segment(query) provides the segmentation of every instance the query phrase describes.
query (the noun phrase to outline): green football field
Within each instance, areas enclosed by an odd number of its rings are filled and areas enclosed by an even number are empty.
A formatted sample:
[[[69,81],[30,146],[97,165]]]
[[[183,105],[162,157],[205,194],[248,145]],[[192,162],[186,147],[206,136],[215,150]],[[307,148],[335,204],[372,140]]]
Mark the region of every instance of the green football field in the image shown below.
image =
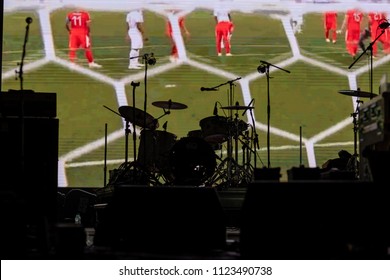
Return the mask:
[[[29,16],[33,18],[27,42],[23,87],[38,92],[52,92],[57,94],[57,113],[60,124],[59,147],[60,164],[59,173],[59,185],[73,187],[100,187],[104,185],[104,139],[106,125],[109,137],[107,148],[107,172],[116,168],[125,160],[125,134],[123,118],[109,110],[105,106],[117,112],[120,106],[127,105],[143,110],[146,104],[147,113],[159,120],[159,131],[167,121],[167,129],[178,141],[191,131],[201,129],[199,122],[213,115],[214,104],[218,102],[218,115],[229,114],[229,110],[220,108],[229,106],[229,98],[233,99],[234,104],[246,105],[254,98],[254,114],[259,141],[256,160],[257,168],[267,166],[268,159],[273,167],[281,167],[282,180],[287,180],[287,170],[302,164],[308,167],[320,167],[328,159],[337,157],[337,153],[341,148],[353,153],[354,143],[353,127],[351,115],[354,111],[355,98],[338,93],[342,90],[359,88],[363,91],[370,91],[368,56],[364,55],[352,68],[348,68],[354,60],[347,54],[343,38],[344,34],[339,34],[337,44],[325,43],[323,31],[322,16],[318,13],[305,14],[301,33],[294,34],[286,16],[275,17],[265,13],[254,13],[232,12],[235,28],[231,41],[233,57],[216,56],[214,29],[214,21],[211,10],[196,9],[186,16],[186,24],[191,34],[185,45],[187,59],[180,63],[172,63],[169,59],[170,48],[169,41],[165,34],[166,17],[161,13],[144,10],[144,16],[146,33],[149,39],[141,53],[154,53],[157,63],[148,67],[148,73],[143,70],[128,70],[129,44],[126,40],[126,12],[105,12],[91,11],[92,21],[91,35],[94,56],[97,63],[104,66],[100,69],[88,69],[82,50],[78,54],[78,68],[72,70],[69,66],[67,49],[68,39],[65,27],[65,16],[69,9],[58,9],[47,15],[31,11],[21,11],[4,14],[3,29],[2,78],[2,91],[20,88],[20,80],[15,79],[22,53],[25,31],[25,22],[21,20]],[[389,74],[390,56],[383,56],[379,45],[379,58],[375,60],[373,72],[373,92],[377,94],[380,80],[384,74]],[[171,110],[170,114],[163,116],[164,110],[151,103],[169,100],[187,105],[187,109]],[[265,74],[257,71],[261,59],[291,72],[282,71],[272,66],[268,85]],[[267,142],[267,97],[270,101],[270,138]],[[131,161],[134,155],[133,136],[132,132],[129,136],[128,156]],[[251,124],[248,114],[242,116],[243,111],[238,111],[238,118]],[[200,91],[200,87],[214,87],[220,85],[219,91]],[[225,142],[221,150],[215,152],[222,157],[227,146]],[[300,130],[302,134],[302,162],[300,162]],[[140,86],[134,89],[131,85],[131,81],[140,82]],[[237,79],[230,92],[229,81]],[[136,152],[140,141],[138,137],[135,148]],[[270,147],[270,157],[268,158],[267,143]],[[343,17],[339,14],[340,26]],[[133,105],[133,93],[136,101]]]

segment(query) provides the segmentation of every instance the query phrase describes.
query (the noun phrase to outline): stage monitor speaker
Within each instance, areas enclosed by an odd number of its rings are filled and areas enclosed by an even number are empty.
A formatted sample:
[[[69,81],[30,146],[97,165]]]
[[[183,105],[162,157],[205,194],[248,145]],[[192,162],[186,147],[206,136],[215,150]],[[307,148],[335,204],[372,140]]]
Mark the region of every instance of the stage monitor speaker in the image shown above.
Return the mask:
[[[112,199],[105,210],[105,216],[100,215],[100,219],[96,229],[95,240],[101,243],[105,243],[117,250],[131,252],[140,252],[156,254],[185,254],[189,253],[198,254],[209,253],[215,250],[222,250],[226,244],[226,228],[225,215],[215,188],[179,187],[166,187],[125,186],[116,187]]]
[[[296,260],[319,259],[389,259],[388,248],[390,244],[390,226],[388,222],[390,215],[388,208],[388,199],[390,192],[388,186],[369,183],[362,183],[346,184],[342,182],[323,182],[319,181],[314,184],[312,182],[254,183],[248,186],[242,209],[240,239],[240,251],[242,259],[275,259]]]
[[[16,117],[21,116],[23,111],[24,117],[44,117],[55,118],[57,115],[57,106],[56,108],[57,97],[56,93],[39,92],[35,92],[32,90],[10,90],[7,92],[0,92],[0,117],[8,117],[12,116]]]
[[[281,176],[281,172],[280,174],[281,169],[280,167],[270,168],[262,167],[264,168],[255,168],[254,171],[254,180],[257,181],[279,181]]]
[[[312,168],[298,167],[292,167],[291,169],[287,170],[288,180],[288,181],[303,180],[317,180],[321,179],[321,171],[319,167]]]
[[[58,178],[58,141],[59,123],[58,119],[40,118],[23,118],[23,126],[21,118],[0,118],[0,162],[1,186],[2,191],[11,191],[24,201],[27,210],[25,214],[33,217],[34,215],[45,216],[51,220],[56,220],[56,205]]]

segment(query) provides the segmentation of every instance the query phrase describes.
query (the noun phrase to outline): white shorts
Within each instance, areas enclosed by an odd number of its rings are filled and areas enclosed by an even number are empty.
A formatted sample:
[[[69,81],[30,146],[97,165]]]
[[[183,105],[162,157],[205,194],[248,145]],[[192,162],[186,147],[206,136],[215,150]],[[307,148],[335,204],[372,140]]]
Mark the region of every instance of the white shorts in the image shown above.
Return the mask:
[[[139,49],[143,48],[143,40],[141,32],[137,29],[129,29],[128,34],[130,38],[131,42],[131,49]]]

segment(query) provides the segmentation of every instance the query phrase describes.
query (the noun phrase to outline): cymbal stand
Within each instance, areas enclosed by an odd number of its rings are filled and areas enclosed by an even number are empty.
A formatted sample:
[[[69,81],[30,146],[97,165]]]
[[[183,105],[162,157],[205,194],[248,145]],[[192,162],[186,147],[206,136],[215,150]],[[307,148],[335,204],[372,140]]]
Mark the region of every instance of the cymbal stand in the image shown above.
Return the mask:
[[[290,71],[284,69],[272,64],[265,61],[259,61],[263,64],[257,68],[259,73],[266,73],[267,81],[267,150],[268,164],[268,168],[272,167],[271,166],[270,161],[270,116],[271,112],[270,103],[270,79],[269,70],[270,66],[272,66],[285,72],[290,73]]]
[[[147,112],[147,75],[148,65],[154,65],[156,62],[156,60],[153,53],[147,54],[149,53],[146,53],[140,56],[130,57],[130,59],[137,58],[142,58],[145,68],[144,69],[144,86],[144,109],[143,107],[144,114],[144,118],[143,127],[146,128],[147,126],[146,114]],[[142,145],[144,146],[144,154],[146,154],[146,145]],[[145,161],[141,164],[145,165]],[[145,144],[145,143],[146,142],[142,143]]]
[[[252,132],[251,130],[252,135],[251,139],[253,140],[253,145],[254,149],[251,149],[254,155],[254,169],[258,168],[257,167],[257,151],[259,148],[259,144],[258,135],[256,131],[255,120],[254,121],[253,111],[249,104],[248,106],[249,106],[248,110],[250,110],[250,114],[252,123]],[[245,112],[244,110],[244,112],[243,115]]]
[[[128,161],[128,134],[132,132],[130,130],[129,127],[129,120],[127,119],[125,119],[125,163],[129,162]],[[115,111],[104,105],[102,106],[114,113],[118,115],[122,118],[122,116],[118,113]]]
[[[134,162],[137,158],[136,143],[137,134],[136,131],[135,122],[133,122],[133,146]],[[135,109],[135,91],[136,87],[140,86],[140,82],[133,82],[132,80],[131,85],[133,87],[132,96],[133,106]],[[136,118],[135,110],[133,110],[133,120],[137,119]]]
[[[369,49],[370,52],[369,73],[369,77],[370,93],[373,93],[373,48],[372,48],[376,41],[385,33],[386,29],[385,27],[380,34],[376,37],[374,41],[370,43],[367,47],[348,68],[349,69],[351,69],[360,59]],[[371,96],[370,99],[371,99],[375,96]]]
[[[370,92],[371,94],[370,99],[374,98],[373,93],[373,46],[378,39],[385,33],[386,29],[385,27],[381,32],[368,46],[348,68],[349,69],[351,69],[369,49],[370,53],[369,68],[369,78]],[[354,153],[350,161],[352,160],[353,166],[353,170],[355,175],[355,179],[359,179],[359,169],[357,159],[358,156],[357,151],[357,130],[358,130],[356,117],[358,114],[359,107],[359,103],[363,102],[358,99],[356,100],[357,104],[356,109],[354,113],[352,113],[354,128]],[[350,162],[347,164],[350,165]]]
[[[229,133],[227,143],[227,158],[222,161],[218,167],[214,175],[209,180],[209,184],[215,184],[215,182],[221,179],[225,179],[224,173],[219,174],[219,172],[223,167],[223,166],[227,161],[227,173],[226,175],[228,186],[232,186],[232,177],[233,163],[238,167],[238,163],[233,159],[232,151],[233,153],[232,140],[232,136],[229,129]],[[211,88],[211,89],[216,90],[221,86],[229,84],[228,99],[228,107],[232,106],[233,102],[233,92],[234,82],[241,79],[241,77],[226,82]],[[232,110],[230,110],[228,119],[232,121]],[[219,177],[217,176],[220,175]]]
[[[28,40],[30,24],[32,23],[32,18],[27,16],[26,20],[26,24],[27,22],[26,28],[22,54],[21,61],[19,64],[19,71],[14,72],[19,74],[18,75],[20,82],[20,125],[21,123],[20,130],[21,144],[20,148],[21,178],[24,179],[25,177],[24,175],[25,171],[25,109],[24,111],[25,105],[24,95],[23,80],[23,71],[24,61],[26,54],[26,47]]]
[[[353,122],[354,142],[354,152],[347,165],[347,169],[352,170],[354,173],[355,179],[359,179],[359,170],[358,155],[359,157],[357,150],[357,139],[358,125],[357,116],[359,115],[359,111],[360,105],[358,105],[364,102],[356,98],[356,103],[357,103],[355,112],[350,115],[353,117]]]

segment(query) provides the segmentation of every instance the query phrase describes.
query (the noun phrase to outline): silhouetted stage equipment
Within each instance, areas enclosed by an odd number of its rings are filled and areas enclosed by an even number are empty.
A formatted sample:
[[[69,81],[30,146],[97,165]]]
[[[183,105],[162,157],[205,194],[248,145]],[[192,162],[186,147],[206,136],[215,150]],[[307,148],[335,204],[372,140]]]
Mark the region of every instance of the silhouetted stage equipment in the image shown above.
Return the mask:
[[[2,253],[8,258],[30,258],[36,255],[42,256],[48,252],[48,226],[54,224],[57,218],[57,214],[58,158],[58,143],[59,121],[56,117],[56,93],[40,93],[29,90],[19,91],[11,90],[0,94],[0,171],[1,181],[0,185],[2,212],[1,210],[2,232],[7,238],[1,240]],[[11,251],[3,250],[3,245]],[[3,205],[8,205],[5,210]]]
[[[321,171],[319,167],[309,168],[307,167],[301,166],[299,167],[292,167],[291,169],[287,170],[288,180],[288,181],[305,180],[317,180],[321,179]]]
[[[56,107],[56,93],[36,92],[29,90],[10,90],[7,92],[1,92],[0,97],[0,117],[15,116],[20,116],[22,112],[22,100],[23,102],[24,117],[35,117],[54,118],[57,116]]]
[[[377,96],[377,94],[363,91],[357,90],[339,90],[339,93],[342,94],[350,96],[358,97],[363,98],[361,97],[369,98],[373,98],[373,97]]]
[[[187,253],[208,254],[214,250],[224,249],[226,242],[226,219],[215,188],[152,186],[139,186],[123,185],[114,187],[111,198],[104,203],[99,203],[95,206],[98,210],[97,215],[98,221],[95,236],[95,246],[107,246],[115,250],[133,253],[141,252],[165,255]]]
[[[255,168],[254,171],[254,180],[257,181],[275,181],[279,182],[281,175],[280,170],[281,172],[281,168],[280,167],[270,168],[262,167],[264,168]]]
[[[382,178],[384,180],[388,178],[390,145],[390,83],[386,81],[388,76],[384,75],[381,81],[380,88],[380,94],[369,101],[361,105],[359,116],[359,138],[360,160],[360,179],[366,181],[378,181]]]
[[[24,200],[27,205],[28,213],[38,213],[47,215],[51,218],[55,219],[56,213],[56,203],[58,179],[58,130],[59,120],[55,119],[56,115],[56,93],[41,93],[30,91],[17,91],[11,90],[8,92],[1,92],[0,97],[0,154],[1,189],[14,192]],[[20,109],[24,108],[24,115],[22,118]],[[24,103],[23,107],[20,103]]]
[[[327,259],[331,260],[348,259],[365,259],[369,260],[390,259],[388,250],[390,243],[390,230],[388,204],[390,190],[386,184],[376,184],[372,182],[331,182],[319,181],[317,182],[288,182],[276,183],[271,182],[255,183],[249,185],[243,203],[241,216],[240,251],[242,259],[265,259],[290,260]]]

